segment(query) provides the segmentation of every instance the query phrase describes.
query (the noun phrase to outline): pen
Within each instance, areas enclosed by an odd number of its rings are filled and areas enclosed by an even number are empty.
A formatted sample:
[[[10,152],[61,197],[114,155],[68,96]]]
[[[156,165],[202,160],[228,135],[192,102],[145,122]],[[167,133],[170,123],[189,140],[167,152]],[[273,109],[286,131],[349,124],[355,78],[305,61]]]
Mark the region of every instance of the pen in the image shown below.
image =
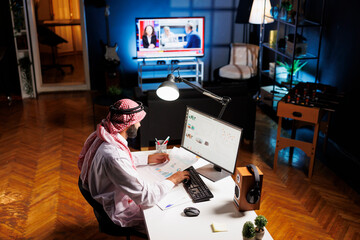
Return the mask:
[[[168,141],[170,137],[169,135],[165,140],[164,139],[163,145],[168,143]]]
[[[159,140],[158,142],[157,138],[155,138],[156,144],[159,145],[160,145]]]

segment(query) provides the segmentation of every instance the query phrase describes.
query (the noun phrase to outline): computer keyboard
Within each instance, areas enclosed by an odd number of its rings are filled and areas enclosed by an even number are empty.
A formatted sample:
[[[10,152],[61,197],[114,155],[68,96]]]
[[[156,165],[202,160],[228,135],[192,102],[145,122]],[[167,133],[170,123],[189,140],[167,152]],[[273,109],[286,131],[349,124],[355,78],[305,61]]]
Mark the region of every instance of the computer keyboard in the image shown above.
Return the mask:
[[[194,202],[201,202],[210,200],[210,198],[213,198],[213,195],[209,189],[200,177],[199,175],[194,168],[193,166],[190,167],[186,169],[190,174],[190,179],[187,181],[183,181],[183,185],[185,189],[188,193]]]

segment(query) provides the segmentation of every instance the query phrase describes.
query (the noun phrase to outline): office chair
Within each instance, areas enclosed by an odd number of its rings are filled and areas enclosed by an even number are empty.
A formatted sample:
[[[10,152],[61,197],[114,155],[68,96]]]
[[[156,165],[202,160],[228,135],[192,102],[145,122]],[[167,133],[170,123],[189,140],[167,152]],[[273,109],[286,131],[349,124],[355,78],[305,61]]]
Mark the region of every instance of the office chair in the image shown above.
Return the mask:
[[[42,26],[43,25],[38,25],[37,27],[38,35],[38,39],[39,43],[46,45],[51,47],[52,57],[52,64],[48,65],[46,65],[42,64],[43,71],[44,70],[48,70],[54,68],[55,68],[60,71],[64,76],[65,75],[65,71],[61,68],[65,67],[69,67],[73,73],[74,69],[74,68],[72,64],[58,64],[56,60],[56,56],[55,54],[57,50],[57,46],[62,43],[67,43],[68,41],[64,39],[46,27]]]
[[[141,233],[131,228],[122,227],[118,225],[117,225],[112,221],[104,210],[102,205],[94,199],[92,197],[90,193],[90,192],[83,188],[82,181],[79,176],[79,178],[78,185],[81,193],[86,200],[93,208],[94,213],[97,220],[99,224],[99,231],[106,234],[113,236],[126,236],[126,240],[130,240],[130,236],[136,236],[140,237],[144,239],[148,239],[146,235],[146,234]]]

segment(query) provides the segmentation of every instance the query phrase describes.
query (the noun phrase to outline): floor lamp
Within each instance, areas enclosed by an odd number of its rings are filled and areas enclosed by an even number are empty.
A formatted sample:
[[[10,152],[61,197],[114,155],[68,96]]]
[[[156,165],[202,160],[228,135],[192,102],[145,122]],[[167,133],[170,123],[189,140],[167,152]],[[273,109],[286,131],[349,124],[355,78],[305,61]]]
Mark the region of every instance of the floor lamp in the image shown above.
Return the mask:
[[[271,5],[270,0],[254,0],[252,6],[250,15],[249,19],[249,23],[254,24],[260,24],[259,47],[260,45],[259,60],[259,74],[261,74],[262,66],[262,52],[263,36],[263,32],[264,24],[266,24],[274,22],[274,21],[275,20],[270,17],[265,17],[267,16],[271,16],[270,12],[271,8]]]

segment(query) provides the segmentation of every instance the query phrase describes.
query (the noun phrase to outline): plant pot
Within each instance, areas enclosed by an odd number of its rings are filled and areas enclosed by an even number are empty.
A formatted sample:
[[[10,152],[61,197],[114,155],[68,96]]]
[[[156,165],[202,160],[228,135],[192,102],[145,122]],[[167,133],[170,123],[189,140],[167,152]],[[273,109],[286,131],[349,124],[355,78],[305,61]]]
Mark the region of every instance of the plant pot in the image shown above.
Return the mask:
[[[255,240],[254,236],[253,238],[251,238],[243,237],[243,240]]]
[[[290,83],[291,81],[291,74],[288,74],[287,77],[286,81],[288,82],[286,83]],[[293,77],[294,79],[294,74]]]
[[[261,240],[263,238],[265,231],[261,231],[259,232],[255,232],[255,239],[257,240]]]

